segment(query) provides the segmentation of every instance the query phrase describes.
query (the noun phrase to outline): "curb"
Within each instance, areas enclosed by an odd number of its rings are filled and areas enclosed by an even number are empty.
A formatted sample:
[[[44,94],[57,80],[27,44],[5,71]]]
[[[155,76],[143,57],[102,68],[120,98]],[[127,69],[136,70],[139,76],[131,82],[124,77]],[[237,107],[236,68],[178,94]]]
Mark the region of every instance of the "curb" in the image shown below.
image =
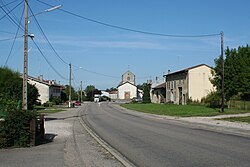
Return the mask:
[[[132,164],[134,163],[132,163],[125,157],[116,150],[102,139],[88,126],[87,125],[84,121],[83,118],[79,117],[78,120],[79,118],[80,123],[91,136],[104,148],[117,159],[120,163],[126,167],[134,167],[136,166]]]

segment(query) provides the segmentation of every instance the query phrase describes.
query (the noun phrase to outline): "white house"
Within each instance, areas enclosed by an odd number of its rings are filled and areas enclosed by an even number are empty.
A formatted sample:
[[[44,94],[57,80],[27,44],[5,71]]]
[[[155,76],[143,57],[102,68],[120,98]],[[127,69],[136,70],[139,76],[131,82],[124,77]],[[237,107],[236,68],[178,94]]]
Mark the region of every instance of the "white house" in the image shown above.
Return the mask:
[[[42,75],[37,78],[31,77],[29,75],[28,79],[28,83],[35,86],[38,90],[38,92],[40,96],[37,98],[40,100],[41,104],[45,103],[50,100],[51,97],[61,97],[61,91],[63,87],[63,86],[58,84],[53,80],[43,80],[43,79]]]
[[[122,76],[122,80],[121,82],[118,86],[118,99],[127,100],[129,100],[135,98],[139,98],[138,95],[142,93],[140,93],[139,94],[138,89],[136,85],[135,84],[135,75],[130,71],[125,72]]]

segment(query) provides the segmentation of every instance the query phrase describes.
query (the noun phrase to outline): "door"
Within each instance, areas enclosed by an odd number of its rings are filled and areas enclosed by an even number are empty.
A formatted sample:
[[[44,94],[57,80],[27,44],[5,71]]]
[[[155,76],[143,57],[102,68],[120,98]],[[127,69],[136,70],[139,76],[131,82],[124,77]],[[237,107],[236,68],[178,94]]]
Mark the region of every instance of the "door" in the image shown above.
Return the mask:
[[[124,96],[125,98],[125,100],[130,100],[130,92],[125,92]]]
[[[179,87],[179,104],[182,104],[182,87]]]

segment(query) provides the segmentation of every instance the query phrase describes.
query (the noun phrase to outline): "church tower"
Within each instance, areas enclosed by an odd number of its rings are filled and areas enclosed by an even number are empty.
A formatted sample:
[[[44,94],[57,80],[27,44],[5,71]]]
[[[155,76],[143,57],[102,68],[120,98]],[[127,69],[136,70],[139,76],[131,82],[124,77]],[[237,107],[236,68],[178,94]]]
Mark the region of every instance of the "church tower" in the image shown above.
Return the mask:
[[[129,82],[134,85],[135,85],[135,75],[130,71],[125,72],[122,76],[122,83]]]

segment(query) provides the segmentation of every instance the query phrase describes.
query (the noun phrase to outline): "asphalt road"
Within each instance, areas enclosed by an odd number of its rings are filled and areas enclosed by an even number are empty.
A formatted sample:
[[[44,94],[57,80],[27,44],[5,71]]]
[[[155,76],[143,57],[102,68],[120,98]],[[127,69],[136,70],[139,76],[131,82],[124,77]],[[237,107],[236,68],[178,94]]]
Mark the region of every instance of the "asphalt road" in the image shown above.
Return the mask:
[[[163,120],[146,118],[137,114],[135,115],[120,109],[113,104],[109,103],[87,103],[85,109],[82,114],[85,121],[96,133],[113,147],[130,160],[136,166],[146,167],[149,166],[160,167],[173,166],[191,166],[189,167],[207,166],[248,167],[250,166],[250,137],[238,136],[230,134],[216,132],[198,128],[188,124],[177,123],[169,120]]]

